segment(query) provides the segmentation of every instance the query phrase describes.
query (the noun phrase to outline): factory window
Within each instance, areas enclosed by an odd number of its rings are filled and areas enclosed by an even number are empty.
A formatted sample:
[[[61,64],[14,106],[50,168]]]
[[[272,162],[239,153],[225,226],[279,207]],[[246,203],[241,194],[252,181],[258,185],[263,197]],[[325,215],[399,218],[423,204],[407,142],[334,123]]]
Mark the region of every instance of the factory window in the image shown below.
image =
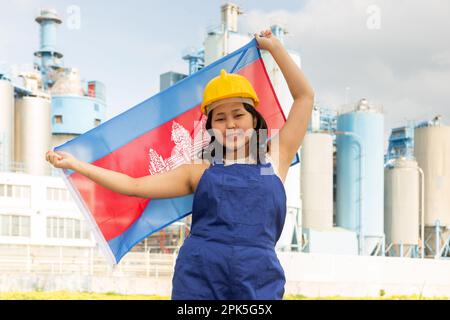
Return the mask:
[[[0,215],[0,236],[24,237],[30,237],[30,216],[12,215]]]
[[[65,238],[65,220],[67,219],[59,219],[58,221],[57,219],[56,229],[56,233],[58,236],[58,238]]]
[[[1,184],[0,185],[0,197],[20,198],[23,199],[23,198],[28,199],[30,198],[30,186],[19,185]]]
[[[47,238],[72,239],[89,239],[90,235],[89,230],[82,224],[80,220],[72,218],[47,217]]]
[[[12,185],[2,184],[0,184],[0,197],[12,197]]]
[[[71,201],[71,198],[69,194],[68,190],[60,188],[54,188],[48,187],[47,190],[47,200],[50,201],[54,201],[67,202]]]
[[[88,225],[83,221],[81,229],[82,229],[82,238],[85,239],[89,239],[90,237],[90,229]]]
[[[74,229],[75,219],[66,219],[65,224],[65,229],[64,238],[70,238],[68,239],[75,238],[74,233]]]
[[[94,121],[94,125],[97,126],[101,123],[101,120],[99,119],[95,119]]]
[[[62,124],[63,122],[63,120],[62,115],[55,115],[54,118],[54,122],[57,124]]]
[[[47,234],[47,238],[51,238],[52,236],[53,228],[52,230],[53,226],[53,220],[52,220],[53,218],[48,217],[46,223]]]
[[[12,188],[16,190],[16,193],[18,198],[22,198],[29,199],[30,197],[30,193],[31,187],[29,186],[24,186],[22,185],[20,186],[17,185]]]
[[[80,221],[78,220],[73,221],[75,222],[74,227],[74,238],[79,239],[81,236],[81,234]]]

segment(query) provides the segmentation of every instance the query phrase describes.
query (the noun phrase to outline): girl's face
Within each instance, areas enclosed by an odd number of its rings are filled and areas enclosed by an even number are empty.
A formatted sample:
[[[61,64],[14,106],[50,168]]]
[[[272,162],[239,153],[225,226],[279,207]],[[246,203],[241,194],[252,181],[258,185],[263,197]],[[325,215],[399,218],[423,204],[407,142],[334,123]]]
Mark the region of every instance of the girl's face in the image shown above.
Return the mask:
[[[211,127],[214,131],[217,141],[231,151],[235,151],[247,145],[250,139],[250,131],[245,134],[247,130],[255,128],[256,123],[256,119],[247,111],[242,103],[238,102],[231,102],[219,105],[212,110],[212,118]]]

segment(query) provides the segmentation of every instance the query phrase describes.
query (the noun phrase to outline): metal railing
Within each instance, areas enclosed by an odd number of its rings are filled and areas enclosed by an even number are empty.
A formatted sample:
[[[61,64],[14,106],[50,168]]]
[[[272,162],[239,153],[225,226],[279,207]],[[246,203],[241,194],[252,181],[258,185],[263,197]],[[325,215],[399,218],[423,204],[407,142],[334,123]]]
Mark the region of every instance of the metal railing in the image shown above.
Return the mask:
[[[22,173],[28,173],[29,168],[27,168],[26,164],[23,162],[19,162],[14,161],[10,162],[0,162],[0,172]],[[61,169],[55,168],[49,164],[45,170],[45,175],[47,175],[55,177],[60,177],[64,174],[63,173]]]
[[[72,256],[68,257],[60,256],[29,256],[25,255],[11,256],[0,256],[0,274],[10,274],[25,273],[42,274],[61,275],[74,274],[79,275],[112,276],[139,277],[168,277],[172,275],[176,254],[156,254],[141,252],[137,253],[129,252],[122,260],[119,264],[113,267],[107,263],[103,257],[99,256],[93,256],[91,252],[88,256]]]
[[[0,163],[0,172],[13,172],[24,173],[25,171],[25,164],[22,162],[11,162],[7,163]]]

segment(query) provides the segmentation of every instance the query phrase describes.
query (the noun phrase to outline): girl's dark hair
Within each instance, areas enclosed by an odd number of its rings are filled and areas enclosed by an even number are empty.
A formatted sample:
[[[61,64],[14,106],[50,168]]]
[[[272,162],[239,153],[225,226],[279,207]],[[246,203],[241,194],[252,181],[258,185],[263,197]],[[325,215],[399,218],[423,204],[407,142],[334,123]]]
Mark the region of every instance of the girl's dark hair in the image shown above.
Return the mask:
[[[267,139],[268,129],[267,124],[265,120],[261,114],[252,106],[246,103],[243,103],[245,110],[249,112],[256,121],[256,125],[252,134],[249,142],[250,146],[250,150],[252,157],[257,159],[257,163],[265,163],[265,155],[269,150],[269,146],[267,143],[268,137]],[[215,153],[215,149],[218,145],[219,142],[216,140],[214,135],[211,135],[211,139],[208,146],[201,150],[201,159],[207,159],[211,164],[213,160],[216,156]],[[208,115],[205,127],[209,131],[212,127],[212,111]],[[223,151],[222,155],[225,155],[226,151],[226,147],[222,145]],[[265,135],[263,136],[260,139],[260,135]],[[222,161],[224,159],[217,159]],[[256,148],[254,147],[256,144]]]

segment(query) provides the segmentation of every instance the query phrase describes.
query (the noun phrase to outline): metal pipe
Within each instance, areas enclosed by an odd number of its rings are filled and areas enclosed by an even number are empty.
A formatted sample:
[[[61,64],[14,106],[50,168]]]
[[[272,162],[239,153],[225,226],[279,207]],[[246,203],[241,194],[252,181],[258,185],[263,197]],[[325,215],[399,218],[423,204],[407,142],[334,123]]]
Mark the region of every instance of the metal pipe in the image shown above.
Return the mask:
[[[229,29],[228,25],[222,25],[224,26],[223,39],[223,56],[225,56],[229,53],[228,50],[228,39],[229,36],[228,27]]]
[[[425,213],[424,204],[424,194],[425,190],[424,183],[424,173],[422,169],[418,166],[417,167],[417,168],[419,172],[421,182],[420,189],[421,198],[420,196],[421,206],[420,205],[421,214],[421,258],[424,259],[425,257],[425,238],[424,240],[425,234],[425,226],[424,217]]]
[[[363,159],[364,155],[364,151],[362,141],[360,136],[355,133],[351,132],[342,132],[343,135],[350,136],[354,137],[357,142],[359,146],[360,152],[360,165],[359,169],[360,177],[359,189],[360,193],[360,201],[359,208],[360,206],[358,222],[359,236],[359,254],[362,255],[364,254],[364,248],[365,250],[364,242],[364,238],[362,224],[363,201],[363,190],[364,169],[363,171],[364,164]]]
[[[395,160],[394,159],[389,159],[384,165],[383,167],[385,170],[388,166],[393,165],[393,164]],[[386,240],[385,239],[386,237],[384,233],[383,238],[383,242],[385,247]],[[383,257],[385,254],[385,252],[383,249]],[[387,250],[386,250],[387,253],[389,251]],[[392,243],[391,244],[392,246]]]
[[[435,259],[439,259],[440,245],[440,221],[438,220],[436,220],[435,225]]]

